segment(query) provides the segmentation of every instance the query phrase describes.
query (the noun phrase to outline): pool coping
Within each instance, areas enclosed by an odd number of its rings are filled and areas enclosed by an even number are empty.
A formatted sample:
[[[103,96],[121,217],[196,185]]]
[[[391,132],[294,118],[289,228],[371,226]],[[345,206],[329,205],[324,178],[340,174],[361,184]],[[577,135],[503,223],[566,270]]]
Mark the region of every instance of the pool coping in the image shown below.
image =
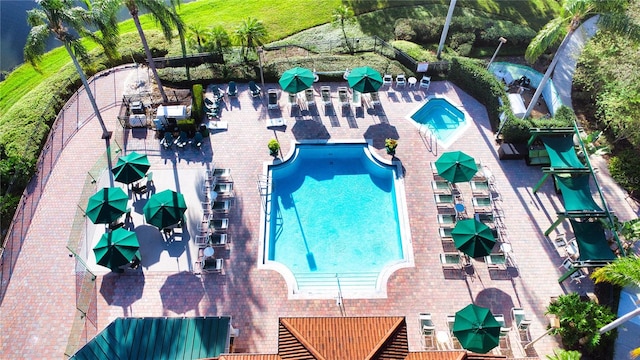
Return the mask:
[[[417,128],[419,132],[422,130],[423,126],[411,117],[431,100],[434,99],[443,99],[453,106],[464,115],[464,123],[456,129],[456,131],[445,141],[440,140],[435,136],[437,142],[441,147],[447,148],[457,141],[467,130],[471,124],[472,118],[462,104],[457,104],[447,96],[441,95],[428,95],[425,100],[411,110],[405,117],[411,123]],[[431,130],[428,131],[432,134]]]
[[[271,162],[264,162],[262,175],[266,183],[266,188],[261,190],[263,198],[261,202],[263,207],[260,216],[259,243],[257,268],[263,270],[272,270],[278,272],[286,282],[288,299],[338,299],[370,299],[387,298],[387,288],[390,277],[397,271],[404,268],[415,267],[414,255],[406,196],[402,163],[395,158],[389,160],[382,157],[373,149],[373,141],[369,139],[331,139],[329,140],[293,140],[287,154],[281,159],[275,159]],[[292,159],[298,146],[307,144],[367,144],[368,153],[374,160],[390,166],[394,166],[396,175],[394,182],[394,186],[396,194],[396,206],[398,213],[398,222],[403,254],[403,259],[384,266],[379,272],[375,288],[371,290],[357,290],[349,289],[337,293],[333,291],[303,292],[298,289],[297,280],[289,268],[278,262],[268,260],[266,242],[269,229],[267,215],[272,191],[269,166],[282,164]]]

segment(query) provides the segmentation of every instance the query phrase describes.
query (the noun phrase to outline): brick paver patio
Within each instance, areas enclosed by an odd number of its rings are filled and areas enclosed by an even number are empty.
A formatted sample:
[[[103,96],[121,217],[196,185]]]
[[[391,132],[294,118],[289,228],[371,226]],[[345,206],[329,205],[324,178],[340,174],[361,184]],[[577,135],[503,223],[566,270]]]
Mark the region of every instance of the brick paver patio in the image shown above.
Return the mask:
[[[504,314],[510,326],[509,312],[512,306],[525,308],[532,321],[532,339],[544,333],[548,323],[544,311],[551,297],[573,291],[584,293],[592,291],[592,285],[588,279],[579,284],[557,283],[562,257],[542,234],[555,218],[555,211],[563,207],[549,181],[536,195],[530,191],[542,174],[539,168],[526,166],[524,161],[501,161],[497,159],[496,148],[485,108],[450,82],[433,82],[427,95],[446,95],[455,105],[463,106],[473,122],[463,135],[446,150],[421,137],[416,127],[404,117],[425,100],[425,93],[417,89],[380,91],[383,116],[366,111],[344,116],[337,98],[337,84],[322,84],[332,86],[334,116],[327,116],[319,95],[320,84],[315,84],[318,112],[292,118],[284,96],[280,100],[282,114],[266,110],[266,96],[258,100],[251,99],[246,84],[239,84],[239,98],[230,100],[221,118],[229,123],[229,130],[213,134],[198,153],[192,148],[168,151],[161,148],[154,132],[126,131],[125,152],[136,151],[148,154],[154,171],[169,170],[204,169],[208,164],[232,169],[236,198],[231,214],[230,234],[232,239],[226,258],[224,275],[208,274],[195,284],[191,274],[144,270],[132,273],[99,275],[96,281],[97,325],[99,331],[120,316],[231,316],[233,325],[241,331],[236,343],[236,351],[274,353],[277,349],[278,318],[298,316],[342,316],[335,300],[287,300],[286,284],[277,272],[257,269],[261,203],[257,182],[265,162],[272,161],[267,148],[269,139],[278,138],[286,155],[295,140],[319,138],[361,139],[370,127],[385,121],[398,132],[397,157],[403,165],[416,267],[399,270],[389,278],[387,299],[344,299],[344,310],[348,316],[382,315],[405,316],[409,325],[409,343],[412,350],[422,349],[418,313],[430,311],[438,331],[446,331],[446,317],[471,302],[491,308],[494,313]],[[79,198],[86,173],[105,151],[97,121],[92,120],[70,141],[52,173],[24,244],[0,310],[2,314],[0,358],[62,358],[75,312],[75,262],[65,247],[77,206],[85,207]],[[484,262],[474,261],[475,276],[446,280],[438,257],[443,248],[438,234],[429,163],[448,150],[462,150],[482,161],[492,172],[502,199],[499,204],[505,212],[506,233],[518,271],[499,277],[490,274]],[[622,220],[635,217],[635,211],[605,175],[600,173],[611,206]],[[558,346],[557,339],[547,336],[535,344],[535,354],[545,356]],[[286,129],[267,130],[267,118],[281,116],[287,119]],[[383,141],[389,135],[372,130],[374,147],[385,157]],[[517,357],[525,355],[520,343],[512,340],[510,353]],[[117,109],[103,113],[104,119],[115,119]],[[168,291],[175,296],[163,299],[160,294]],[[568,224],[562,224],[557,231],[569,231]],[[106,126],[112,129],[120,125],[114,120]],[[161,290],[171,275],[168,286]]]

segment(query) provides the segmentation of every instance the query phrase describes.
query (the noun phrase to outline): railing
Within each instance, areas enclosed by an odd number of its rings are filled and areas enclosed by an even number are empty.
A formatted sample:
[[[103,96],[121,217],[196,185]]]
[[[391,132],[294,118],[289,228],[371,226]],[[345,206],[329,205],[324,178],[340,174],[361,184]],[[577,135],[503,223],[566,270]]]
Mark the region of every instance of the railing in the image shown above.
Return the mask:
[[[0,303],[3,301],[30,226],[49,178],[60,156],[69,142],[81,128],[95,117],[94,112],[85,110],[91,107],[82,87],[72,96],[58,114],[53,124],[36,164],[36,172],[24,191],[6,235],[0,256]],[[85,233],[84,211],[81,206],[76,213],[67,246],[76,255],[76,305],[77,311],[69,338],[66,354],[71,354],[97,331],[97,318],[95,310],[95,277],[87,268],[82,259],[81,251]],[[108,70],[97,74],[88,81],[94,93],[99,81],[101,96],[96,99],[100,110],[105,111],[121,105],[121,83],[116,81],[116,77],[103,78],[108,75],[129,69],[130,65]],[[103,156],[88,174],[80,201],[86,203],[90,195],[96,191],[95,180],[106,167],[106,156]],[[115,131],[113,140],[117,144],[116,137],[123,132],[121,128]],[[103,94],[114,94],[112,98]]]

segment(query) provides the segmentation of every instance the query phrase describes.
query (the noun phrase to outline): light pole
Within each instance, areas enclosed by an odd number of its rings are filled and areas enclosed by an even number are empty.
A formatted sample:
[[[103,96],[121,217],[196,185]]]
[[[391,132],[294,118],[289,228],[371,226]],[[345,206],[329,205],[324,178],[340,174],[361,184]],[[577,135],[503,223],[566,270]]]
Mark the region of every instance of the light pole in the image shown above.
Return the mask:
[[[260,72],[261,81],[262,89],[264,89],[265,88],[263,70],[263,65],[262,61],[263,49],[262,47],[258,47],[257,51],[258,55]]]
[[[488,70],[490,66],[494,60],[498,53],[502,45],[507,42],[507,38],[506,40],[504,37],[500,37],[499,39],[499,43],[496,50],[491,59],[487,67]]]

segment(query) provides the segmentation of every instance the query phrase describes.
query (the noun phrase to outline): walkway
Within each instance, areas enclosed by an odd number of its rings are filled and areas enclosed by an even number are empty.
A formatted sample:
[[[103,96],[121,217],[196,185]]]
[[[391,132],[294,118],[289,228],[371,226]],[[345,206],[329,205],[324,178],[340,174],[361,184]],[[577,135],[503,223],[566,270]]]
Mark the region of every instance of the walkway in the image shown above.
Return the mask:
[[[295,140],[320,138],[343,139],[362,139],[367,130],[378,152],[384,157],[383,141],[388,134],[374,131],[376,125],[386,121],[397,131],[399,142],[397,157],[403,165],[416,268],[398,270],[389,280],[387,299],[344,299],[344,310],[348,316],[404,315],[409,325],[409,347],[414,350],[421,349],[418,313],[431,312],[438,331],[446,331],[446,316],[471,302],[489,307],[507,318],[512,306],[524,307],[532,319],[531,335],[535,338],[544,332],[548,323],[544,313],[550,298],[570,291],[589,292],[593,288],[587,279],[580,284],[557,284],[562,257],[542,233],[555,218],[555,209],[563,207],[549,182],[535,195],[530,189],[541,176],[540,168],[526,166],[523,161],[498,161],[486,111],[483,106],[449,82],[433,82],[427,94],[446,95],[455,105],[462,106],[474,122],[449,149],[429,146],[405,116],[424,102],[425,94],[419,90],[381,91],[382,113],[376,114],[367,110],[345,113],[336,99],[337,84],[322,84],[332,86],[334,114],[326,115],[322,106],[315,112],[296,117],[291,115],[284,96],[280,99],[281,111],[266,111],[266,98],[258,102],[249,96],[246,85],[239,84],[240,94],[222,114],[222,120],[229,121],[229,130],[211,135],[200,153],[190,149],[167,151],[161,149],[153,131],[127,131],[123,144],[125,152],[138,151],[149,155],[154,174],[199,171],[212,164],[232,169],[236,199],[231,216],[230,232],[232,243],[226,257],[224,275],[208,275],[195,284],[190,274],[155,270],[145,267],[139,273],[98,275],[95,292],[98,331],[120,316],[201,316],[230,315],[240,332],[236,345],[238,351],[274,353],[277,348],[278,318],[285,316],[341,316],[335,300],[288,300],[285,282],[276,272],[257,269],[258,235],[261,206],[256,182],[265,162],[271,161],[266,144],[272,138],[278,138],[286,154]],[[75,310],[76,279],[74,259],[69,257],[65,247],[76,208],[86,204],[79,197],[86,173],[100,157],[104,148],[97,122],[92,120],[71,140],[52,173],[25,242],[0,311],[2,318],[0,358],[63,357]],[[508,238],[512,245],[517,272],[498,276],[489,272],[484,262],[475,261],[476,277],[445,279],[439,259],[442,247],[438,234],[429,163],[446,150],[464,150],[491,168],[502,197]],[[607,192],[610,205],[622,219],[635,215],[623,198]],[[546,337],[534,345],[536,354],[543,357],[559,346],[555,337]],[[266,119],[280,116],[287,120],[287,128],[280,131],[266,130]],[[512,341],[510,353],[523,356],[521,344]],[[102,115],[112,121],[107,126],[112,129],[118,126],[112,111]],[[189,228],[194,229],[197,219],[190,219]],[[320,84],[315,84],[317,101]],[[91,224],[87,222],[87,233],[91,233]]]

